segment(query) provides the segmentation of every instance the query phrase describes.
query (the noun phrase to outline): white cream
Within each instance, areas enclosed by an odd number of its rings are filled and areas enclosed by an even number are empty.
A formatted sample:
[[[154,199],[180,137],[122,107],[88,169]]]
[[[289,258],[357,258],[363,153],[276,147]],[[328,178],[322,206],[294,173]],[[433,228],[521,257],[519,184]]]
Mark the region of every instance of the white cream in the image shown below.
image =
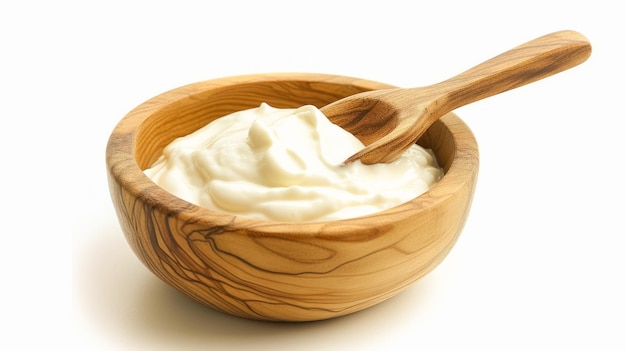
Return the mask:
[[[240,216],[281,221],[316,221],[352,218],[384,210],[403,203],[420,195],[441,178],[443,173],[430,153],[416,144],[395,162],[386,164],[364,165],[359,162],[341,165],[346,158],[363,148],[363,144],[351,134],[330,122],[318,108],[309,105],[294,109],[277,109],[263,103],[260,107],[235,113],[218,119],[187,136],[176,139],[164,149],[163,154],[144,174],[165,189],[184,200],[213,210]]]

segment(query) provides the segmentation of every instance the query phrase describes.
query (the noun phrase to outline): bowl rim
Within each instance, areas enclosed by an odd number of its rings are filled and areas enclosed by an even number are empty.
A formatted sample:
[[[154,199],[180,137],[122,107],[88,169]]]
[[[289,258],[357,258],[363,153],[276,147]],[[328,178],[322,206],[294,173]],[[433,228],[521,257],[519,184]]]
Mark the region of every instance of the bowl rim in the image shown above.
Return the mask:
[[[361,240],[364,236],[369,237],[385,230],[377,230],[373,226],[386,228],[409,218],[416,208],[427,211],[452,197],[460,187],[467,186],[467,182],[474,182],[478,169],[478,145],[470,128],[454,113],[450,113],[440,119],[439,123],[443,123],[453,136],[455,154],[448,170],[440,180],[424,193],[413,199],[389,209],[359,217],[335,220],[308,222],[287,222],[250,218],[214,211],[186,201],[166,191],[151,180],[139,166],[134,156],[136,144],[135,137],[143,122],[152,115],[176,102],[211,89],[222,89],[239,84],[251,84],[265,82],[292,80],[326,83],[351,84],[367,90],[392,88],[396,86],[370,80],[339,75],[315,73],[281,73],[250,74],[225,77],[201,81],[175,88],[155,96],[140,104],[124,116],[114,128],[107,143],[106,152],[106,161],[110,187],[114,183],[155,210],[167,216],[176,217],[184,223],[192,222],[197,226],[228,228],[230,232],[244,227],[247,235],[270,236],[313,236],[337,240]]]

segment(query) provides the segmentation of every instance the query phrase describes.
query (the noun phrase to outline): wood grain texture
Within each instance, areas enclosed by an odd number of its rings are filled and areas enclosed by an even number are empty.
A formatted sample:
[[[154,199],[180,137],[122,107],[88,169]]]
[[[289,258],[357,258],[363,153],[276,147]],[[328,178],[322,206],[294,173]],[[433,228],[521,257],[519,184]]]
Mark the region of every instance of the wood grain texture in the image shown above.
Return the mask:
[[[433,125],[418,142],[433,149],[446,174],[440,182],[420,197],[391,209],[361,218],[315,223],[284,223],[251,219],[219,213],[191,204],[172,195],[153,183],[143,172],[161,153],[163,148],[175,138],[190,133],[214,119],[232,112],[258,106],[262,101],[276,107],[296,107],[309,103],[320,107],[338,99],[366,90],[392,88],[385,84],[355,78],[318,74],[284,73],[231,77],[196,83],[169,91],[140,105],[121,120],[110,136],[106,152],[106,158],[111,196],[123,232],[132,249],[145,266],[162,280],[207,306],[237,316],[253,319],[283,321],[307,321],[331,318],[362,310],[396,294],[436,267],[454,245],[468,215],[478,171],[478,149],[472,133],[456,115],[450,113]]]
[[[591,55],[591,45],[583,35],[574,31],[568,30],[549,34],[522,44],[445,81],[429,86],[416,88],[379,90],[357,94],[332,103],[322,108],[325,115],[336,124],[352,131],[367,146],[347,159],[345,163],[361,160],[364,164],[382,163],[394,161],[410,147],[428,128],[436,120],[447,113],[462,106],[536,81],[553,75],[573,67],[585,61]]]

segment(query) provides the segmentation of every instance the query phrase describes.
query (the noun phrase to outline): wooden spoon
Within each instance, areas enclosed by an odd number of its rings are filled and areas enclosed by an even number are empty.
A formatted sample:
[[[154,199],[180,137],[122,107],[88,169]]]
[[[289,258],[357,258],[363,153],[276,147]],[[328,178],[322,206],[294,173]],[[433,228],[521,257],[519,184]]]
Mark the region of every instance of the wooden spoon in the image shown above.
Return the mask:
[[[330,120],[358,137],[367,146],[344,161],[344,165],[360,159],[363,164],[386,163],[395,160],[406,150],[440,117],[459,107],[530,83],[563,71],[584,62],[591,55],[591,45],[585,37],[577,32],[568,30],[545,35],[514,48],[445,81],[429,86],[417,88],[374,90],[350,96],[325,106],[321,110]]]

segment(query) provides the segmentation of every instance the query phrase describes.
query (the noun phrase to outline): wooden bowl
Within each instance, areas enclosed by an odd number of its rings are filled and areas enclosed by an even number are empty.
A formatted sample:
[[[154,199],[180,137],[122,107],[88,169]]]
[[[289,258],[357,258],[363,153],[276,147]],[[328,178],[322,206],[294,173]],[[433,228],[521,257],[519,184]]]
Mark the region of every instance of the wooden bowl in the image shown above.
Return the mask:
[[[253,319],[283,321],[307,321],[331,318],[362,310],[399,293],[438,265],[454,245],[468,216],[478,171],[478,148],[472,132],[455,114],[449,114],[433,125],[418,143],[433,150],[445,173],[444,177],[426,193],[392,209],[358,218],[314,223],[286,223],[245,218],[212,211],[179,199],[153,183],[142,171],[151,165],[174,138],[188,134],[215,119],[235,111],[256,107],[262,102],[284,108],[311,104],[321,107],[333,101],[362,91],[393,87],[379,82],[341,76],[317,74],[284,73],[240,76],[199,82],[171,90],[141,104],[122,119],[113,131],[107,145],[106,156],[110,193],[123,232],[134,252],[147,268],[162,280],[201,303],[232,315]]]

